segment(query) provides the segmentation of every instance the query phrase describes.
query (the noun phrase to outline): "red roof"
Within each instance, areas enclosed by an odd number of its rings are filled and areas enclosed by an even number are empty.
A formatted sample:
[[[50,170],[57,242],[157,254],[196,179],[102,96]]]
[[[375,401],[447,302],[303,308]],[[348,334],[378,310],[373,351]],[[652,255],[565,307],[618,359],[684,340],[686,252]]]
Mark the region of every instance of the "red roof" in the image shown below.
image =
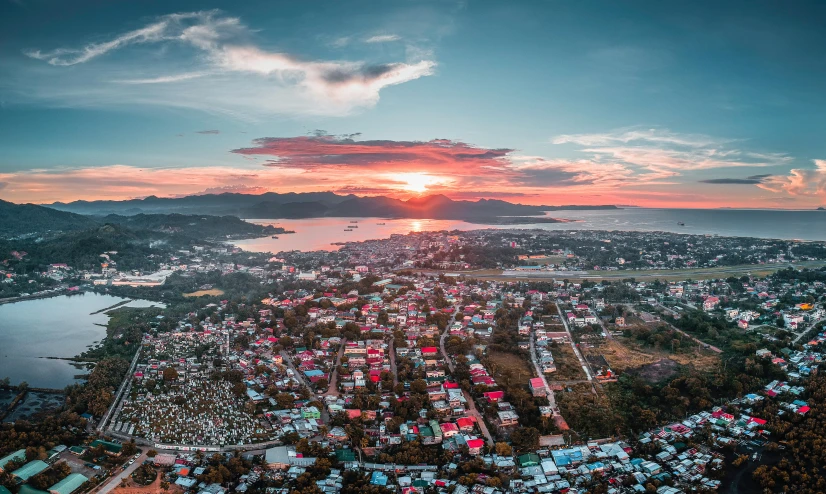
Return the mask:
[[[437,347],[422,347],[421,350],[422,353],[437,353],[438,351]]]
[[[484,441],[481,439],[472,439],[467,441],[467,444],[468,448],[480,448],[484,446]]]
[[[810,409],[810,407],[808,406],[802,406],[804,407],[800,407],[797,412],[798,413],[802,415],[807,413]]]
[[[542,379],[538,377],[530,379],[530,387],[533,388],[539,388],[544,387],[544,383]]]

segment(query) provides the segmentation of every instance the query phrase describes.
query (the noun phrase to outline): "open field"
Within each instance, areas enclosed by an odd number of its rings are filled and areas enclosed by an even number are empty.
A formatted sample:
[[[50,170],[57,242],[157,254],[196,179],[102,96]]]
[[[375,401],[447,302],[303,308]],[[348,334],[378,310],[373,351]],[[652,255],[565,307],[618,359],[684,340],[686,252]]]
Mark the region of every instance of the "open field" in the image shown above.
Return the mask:
[[[185,297],[189,297],[212,296],[219,296],[224,294],[223,290],[213,288],[209,290],[200,290],[193,292],[184,294]]]
[[[489,351],[488,358],[491,363],[491,371],[495,380],[501,385],[506,386],[527,386],[529,378],[535,377],[528,357],[523,357],[519,355],[504,352],[494,351]],[[507,382],[502,380],[507,378]],[[509,376],[504,376],[509,373]]]
[[[605,340],[587,351],[588,354],[602,354],[606,359],[613,370],[620,373],[654,363],[664,359],[669,359],[681,365],[692,365],[698,369],[707,369],[719,365],[719,357],[716,353],[706,350],[701,350],[688,353],[672,353],[664,349],[643,348],[624,337],[616,337],[609,340]]]
[[[553,356],[557,371],[549,376],[548,381],[562,381],[583,380],[587,378],[570,344],[566,343],[550,347]]]
[[[178,494],[183,492],[182,488],[174,483],[166,490],[161,489],[161,478],[160,473],[153,483],[147,486],[140,486],[133,481],[130,476],[125,483],[125,487],[117,486],[112,492],[116,494],[154,494],[162,492],[169,494]]]
[[[619,280],[629,278],[633,278],[637,280],[649,280],[658,279],[666,281],[674,281],[688,279],[698,279],[721,278],[732,276],[740,276],[748,274],[755,276],[764,276],[789,267],[798,268],[814,268],[826,266],[826,261],[805,261],[801,262],[768,265],[751,264],[703,268],[693,268],[666,270],[586,271],[586,275],[579,277],[571,276],[561,273],[555,278],[567,278],[572,281],[591,280]],[[503,281],[547,281],[554,278],[553,273],[549,272],[544,276],[538,276],[527,273],[523,276],[504,276],[501,270],[489,269],[483,270],[461,272],[461,274],[482,280]]]

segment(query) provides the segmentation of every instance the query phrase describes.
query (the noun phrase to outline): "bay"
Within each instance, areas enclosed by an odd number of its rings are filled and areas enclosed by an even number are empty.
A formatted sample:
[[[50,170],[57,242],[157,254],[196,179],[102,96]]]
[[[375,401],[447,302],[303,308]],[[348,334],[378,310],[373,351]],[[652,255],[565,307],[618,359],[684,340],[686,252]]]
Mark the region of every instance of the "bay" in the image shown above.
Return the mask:
[[[564,210],[547,212],[546,216],[571,221],[562,223],[543,223],[516,225],[499,225],[472,223],[458,220],[355,218],[319,218],[288,220],[270,220],[252,219],[246,220],[257,224],[280,226],[297,233],[280,235],[275,239],[267,237],[237,241],[233,243],[244,250],[259,252],[334,250],[340,248],[333,243],[386,238],[394,234],[406,234],[412,232],[448,230],[505,229],[652,231],[710,235],[826,241],[826,211],[817,211],[713,209],[668,209],[626,208],[613,210]],[[343,231],[354,225],[358,226],[350,231]]]

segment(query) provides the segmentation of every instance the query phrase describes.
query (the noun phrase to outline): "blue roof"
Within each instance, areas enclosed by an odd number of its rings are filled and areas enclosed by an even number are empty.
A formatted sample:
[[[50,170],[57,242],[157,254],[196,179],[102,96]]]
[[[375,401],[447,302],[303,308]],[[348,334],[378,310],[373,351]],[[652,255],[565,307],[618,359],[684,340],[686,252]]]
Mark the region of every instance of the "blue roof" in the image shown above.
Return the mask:
[[[370,484],[375,485],[386,486],[388,481],[388,477],[382,472],[378,471],[374,471],[371,477]]]
[[[308,370],[304,371],[304,374],[309,377],[320,376],[324,374],[321,370],[315,369],[311,369],[313,370]]]

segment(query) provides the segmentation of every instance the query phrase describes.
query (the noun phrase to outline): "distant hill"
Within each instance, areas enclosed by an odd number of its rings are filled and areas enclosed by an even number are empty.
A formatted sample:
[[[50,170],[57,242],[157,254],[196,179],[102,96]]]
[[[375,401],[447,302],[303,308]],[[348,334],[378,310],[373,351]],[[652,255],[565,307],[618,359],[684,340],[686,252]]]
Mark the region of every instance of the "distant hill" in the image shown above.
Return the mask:
[[[131,231],[150,231],[171,234],[180,234],[203,239],[234,237],[250,237],[286,233],[285,229],[253,224],[241,220],[235,216],[218,216],[202,214],[194,215],[170,214],[151,214],[91,216],[69,212],[32,204],[17,204],[0,200],[0,238],[21,237],[76,232],[100,228],[104,225],[116,225],[127,228]]]
[[[96,221],[86,216],[69,212],[62,211],[47,207],[31,204],[17,204],[0,200],[0,236],[4,237],[46,233],[51,232],[67,232],[91,228],[97,225]]]
[[[480,219],[501,216],[537,216],[551,210],[600,209],[616,209],[616,206],[536,206],[517,204],[499,200],[457,201],[440,194],[414,198],[404,201],[383,196],[363,197],[352,195],[340,195],[330,192],[309,193],[268,193],[257,195],[230,193],[167,198],[150,197],[123,201],[77,201],[70,203],[55,203],[48,206],[59,210],[88,215],[127,215],[159,213],[230,215],[242,218],[275,219],[328,217],[382,217],[387,218]]]

